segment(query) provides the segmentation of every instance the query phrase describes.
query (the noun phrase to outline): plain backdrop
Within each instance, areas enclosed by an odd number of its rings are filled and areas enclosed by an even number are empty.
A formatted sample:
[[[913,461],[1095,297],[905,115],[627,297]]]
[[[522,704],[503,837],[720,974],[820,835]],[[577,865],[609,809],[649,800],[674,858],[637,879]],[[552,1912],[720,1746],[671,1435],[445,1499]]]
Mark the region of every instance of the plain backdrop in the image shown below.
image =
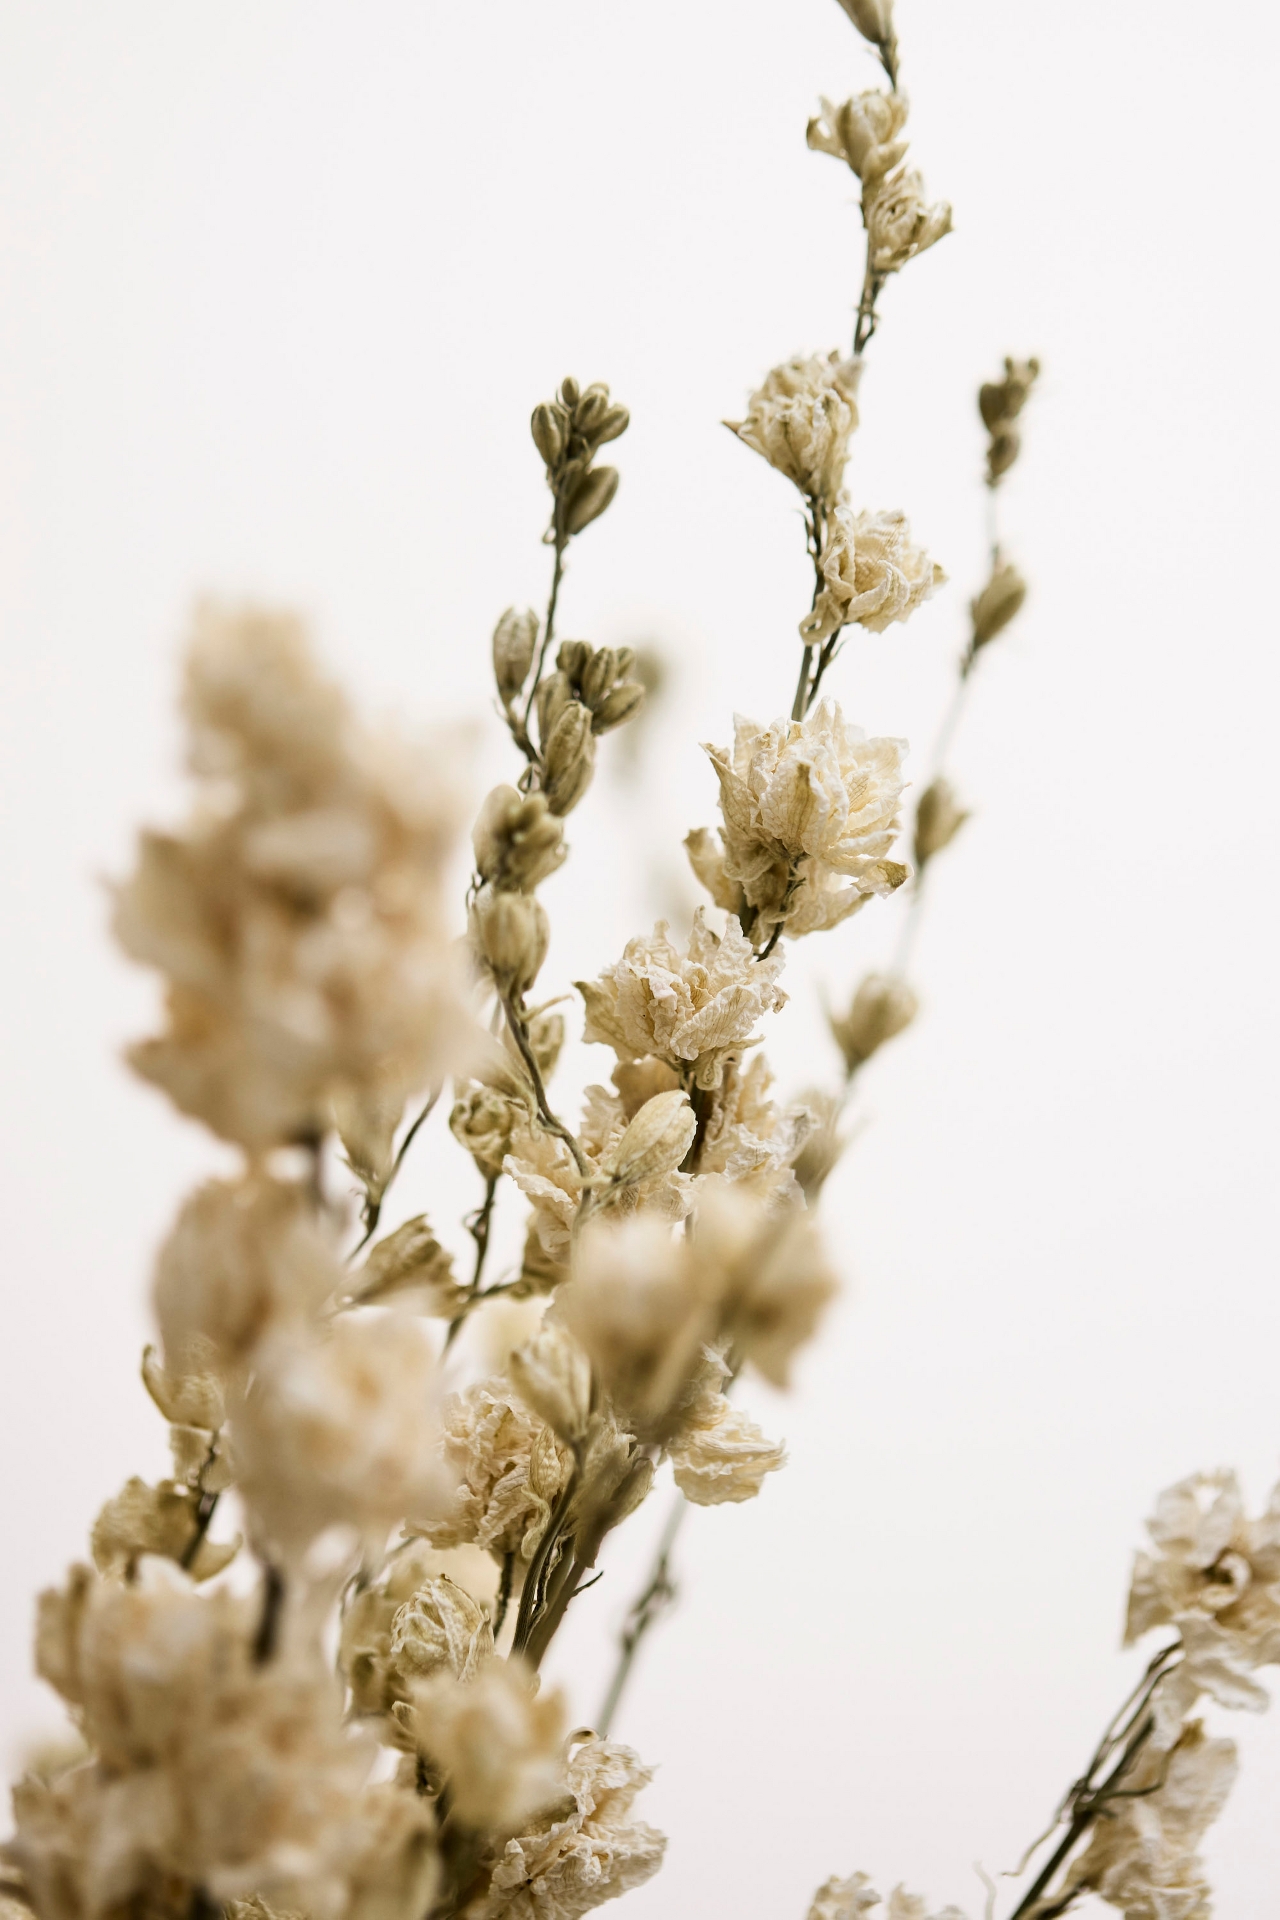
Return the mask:
[[[748,1395],[792,1459],[752,1506],[694,1514],[681,1545],[682,1608],[653,1635],[618,1730],[659,1767],[647,1813],[672,1836],[665,1873],[629,1903],[632,1916],[798,1918],[818,1880],[857,1867],[981,1910],[974,1860],[1009,1867],[1081,1765],[1136,1667],[1117,1650],[1129,1560],[1156,1491],[1192,1469],[1235,1463],[1260,1502],[1280,1452],[1280,1298],[1276,1283],[1276,477],[1274,9],[1148,0],[899,0],[917,163],[955,207],[955,233],[886,290],[849,480],[858,505],[904,508],[953,583],[907,627],[851,645],[833,685],[852,719],[911,740],[920,777],[983,566],[982,438],[972,394],[1010,350],[1045,362],[1006,506],[1006,536],[1035,587],[1022,621],[985,661],[950,765],[975,816],[937,874],[914,964],[923,1017],[865,1073],[857,1143],[829,1191],[828,1222],[848,1290],[791,1396]],[[96,1508],[131,1473],[164,1471],[164,1430],[135,1379],[152,1254],[183,1191],[227,1156],[125,1073],[118,1049],[155,1019],[156,993],[109,945],[104,880],[127,869],[134,827],[182,807],[174,697],[186,612],[204,589],[301,605],[327,659],[373,708],[475,728],[476,792],[512,771],[486,688],[488,631],[503,606],[545,595],[544,493],[526,419],[566,372],[607,381],[632,410],[617,504],[573,551],[562,631],[659,647],[669,670],[637,773],[615,740],[546,898],[556,925],[547,990],[603,965],[665,905],[687,911],[679,838],[715,812],[701,740],[726,740],[734,708],[768,719],[789,701],[808,577],[794,495],[721,427],[774,360],[845,343],[862,268],[855,182],[803,142],[816,97],[876,83],[872,61],[833,0],[442,1],[9,0],[0,16],[0,493],[4,1339],[0,1343],[0,1687],[7,1758],[57,1723],[57,1703],[28,1675],[31,1596],[79,1553]],[[1242,1721],[1243,1778],[1209,1848],[1221,1914],[1244,1920],[1280,1905],[1280,1722]],[[888,905],[797,951],[770,1050],[784,1091],[835,1073],[818,1006],[890,951],[898,909]],[[574,1606],[553,1666],[588,1721],[662,1505],[655,1502],[607,1556],[604,1583]],[[404,1178],[403,1209],[433,1203],[449,1233],[477,1196],[437,1125]],[[597,1050],[565,1064],[562,1090],[608,1071]]]

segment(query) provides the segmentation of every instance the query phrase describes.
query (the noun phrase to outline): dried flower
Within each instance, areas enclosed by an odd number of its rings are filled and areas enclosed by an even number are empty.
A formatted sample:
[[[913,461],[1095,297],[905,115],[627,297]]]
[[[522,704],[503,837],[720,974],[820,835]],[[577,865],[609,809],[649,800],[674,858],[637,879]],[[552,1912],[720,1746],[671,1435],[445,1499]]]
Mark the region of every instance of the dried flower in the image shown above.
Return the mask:
[[[829,1016],[830,1028],[844,1059],[847,1073],[851,1075],[884,1044],[907,1027],[918,1012],[918,999],[912,989],[898,976],[872,973],[866,976],[860,984],[846,1013],[841,1017]]]
[[[567,852],[560,823],[549,807],[545,793],[522,794],[512,787],[501,784],[489,793],[473,831],[473,847],[478,873],[497,891],[531,892],[563,863]]]
[[[389,1669],[407,1699],[412,1682],[445,1670],[459,1681],[470,1681],[494,1652],[493,1635],[486,1612],[465,1589],[444,1574],[427,1579],[397,1611],[391,1624],[387,1659]]]
[[[474,952],[487,969],[500,996],[519,999],[531,987],[545,959],[549,938],[549,923],[544,908],[534,896],[514,891],[499,891],[487,883],[476,892],[469,912],[469,931]]]
[[[866,187],[875,184],[902,161],[908,144],[900,138],[907,119],[908,103],[904,93],[871,90],[838,105],[822,97],[820,114],[809,121],[807,131],[808,147],[845,161]]]
[[[133,1476],[118,1495],[103,1506],[91,1531],[91,1552],[99,1573],[131,1578],[142,1554],[160,1555],[188,1569],[194,1581],[207,1580],[223,1570],[235,1556],[240,1542],[215,1543],[200,1535],[196,1502],[189,1488],[166,1480],[153,1487]]]
[[[737,716],[733,750],[706,747],[720,781],[725,872],[756,911],[755,927],[760,933],[781,922],[792,936],[837,924],[870,895],[890,893],[906,876],[906,868],[887,858],[897,833],[904,742],[890,739],[867,739],[859,728],[845,724],[838,705],[825,699],[803,722],[780,721],[767,728]],[[841,875],[853,884],[840,886]]]
[[[844,1881],[833,1875],[818,1891],[810,1907],[807,1920],[859,1920],[873,1908],[881,1904],[881,1896],[871,1885],[867,1876],[860,1871]]]
[[[565,1328],[548,1316],[535,1337],[513,1353],[507,1363],[507,1372],[522,1401],[566,1442],[573,1444],[585,1435],[590,1410],[591,1380],[589,1359]]]
[[[518,1660],[490,1660],[464,1682],[445,1672],[413,1687],[411,1708],[403,1715],[417,1747],[442,1773],[457,1820],[470,1827],[511,1831],[521,1819],[548,1804],[561,1790],[561,1748],[565,1733],[565,1710],[561,1694],[538,1695],[535,1678]]]
[[[840,496],[850,437],[858,423],[856,392],[860,368],[833,352],[830,356],[797,357],[774,369],[750,399],[748,414],[742,422],[726,422],[733,432],[799,488],[804,495],[832,507]]]
[[[778,1202],[798,1197],[792,1166],[814,1126],[814,1116],[807,1102],[780,1110],[768,1096],[774,1077],[765,1057],[757,1052],[748,1062],[729,1060],[722,1085],[706,1128],[697,1162],[701,1174],[721,1173],[734,1184],[745,1183],[758,1197]]]
[[[436,1240],[426,1216],[416,1216],[372,1247],[355,1278],[351,1297],[363,1306],[395,1296],[399,1305],[405,1305],[404,1295],[417,1294],[423,1310],[436,1317],[452,1318],[468,1294],[454,1277],[452,1255]]]
[[[864,215],[868,236],[870,261],[873,271],[882,275],[899,270],[911,259],[922,253],[952,230],[952,212],[948,202],[927,203],[921,174],[902,169],[875,183],[864,192]]]
[[[918,870],[922,873],[929,860],[946,848],[970,816],[969,811],[960,807],[951,784],[942,776],[937,776],[921,795],[917,807],[914,834],[914,852]]]
[[[505,707],[509,708],[523,688],[533,661],[540,624],[537,614],[531,609],[507,608],[496,625],[492,639],[492,655],[495,680],[499,695]]]
[[[256,1351],[253,1380],[232,1422],[241,1489],[254,1523],[286,1554],[296,1553],[326,1526],[343,1522],[382,1537],[394,1522],[408,1518],[416,1522],[437,1510],[447,1494],[437,1463],[438,1427],[433,1408],[434,1356],[423,1328],[403,1315],[339,1319],[323,1332],[282,1331],[269,1337]]]
[[[167,975],[168,1030],[129,1051],[134,1068],[222,1136],[255,1149],[323,1133],[335,1095],[361,1091],[402,1099],[456,1062],[468,1023],[456,996],[454,965],[443,922],[440,888],[455,829],[455,806],[442,756],[412,752],[398,739],[361,730],[338,690],[316,673],[297,622],[287,616],[204,606],[186,664],[185,702],[192,735],[191,768],[201,786],[201,805],[184,835],[144,834],[137,873],[116,892],[115,930],[126,952]]]
[[[820,645],[847,624],[857,623],[875,633],[906,619],[947,580],[945,572],[911,541],[906,516],[900,512],[854,513],[847,508],[836,508],[830,517],[819,565],[825,583],[810,614],[800,624],[800,635],[807,645]]]
[[[1212,1642],[1202,1639],[1195,1643],[1196,1652],[1214,1650],[1231,1662],[1247,1668],[1280,1662],[1280,1486],[1273,1491],[1264,1514],[1256,1520],[1247,1519],[1236,1475],[1223,1470],[1189,1477],[1163,1492],[1147,1525],[1155,1552],[1136,1555],[1124,1641],[1129,1645],[1157,1626],[1174,1625],[1186,1638],[1193,1621],[1211,1622],[1217,1631]]]
[[[644,1884],[660,1867],[666,1843],[664,1836],[631,1815],[635,1796],[653,1777],[631,1749],[593,1738],[578,1743],[563,1772],[567,1796],[548,1809],[542,1819],[512,1838],[490,1862],[488,1884],[465,1910],[465,1920],[576,1920],[604,1902]]]
[[[749,1500],[760,1492],[765,1476],[785,1465],[785,1446],[769,1442],[756,1424],[719,1392],[702,1397],[693,1416],[669,1447],[676,1487],[694,1504],[704,1506]]]
[[[531,1559],[569,1472],[570,1457],[547,1425],[530,1411],[502,1379],[482,1381],[448,1401],[443,1412],[443,1458],[456,1480],[454,1496],[441,1512],[423,1523],[420,1530],[436,1547],[474,1544],[501,1555],[510,1552]]]
[[[665,923],[659,923],[652,936],[629,941],[622,958],[592,983],[576,982],[586,1006],[585,1039],[611,1045],[621,1060],[637,1060],[652,1054],[676,1066],[687,1065],[696,1084],[707,1089],[720,1083],[726,1056],[750,1042],[760,1017],[785,1005],[786,996],[776,984],[782,962],[778,954],[758,963],[749,942],[732,922],[719,937],[707,926],[704,913],[698,910],[685,954],[673,945]]]
[[[168,1367],[177,1374],[206,1372],[211,1358],[224,1370],[242,1365],[269,1330],[310,1320],[327,1299],[346,1290],[345,1274],[315,1220],[304,1188],[254,1173],[233,1182],[212,1181],[199,1188],[184,1205],[157,1259],[154,1299]]]

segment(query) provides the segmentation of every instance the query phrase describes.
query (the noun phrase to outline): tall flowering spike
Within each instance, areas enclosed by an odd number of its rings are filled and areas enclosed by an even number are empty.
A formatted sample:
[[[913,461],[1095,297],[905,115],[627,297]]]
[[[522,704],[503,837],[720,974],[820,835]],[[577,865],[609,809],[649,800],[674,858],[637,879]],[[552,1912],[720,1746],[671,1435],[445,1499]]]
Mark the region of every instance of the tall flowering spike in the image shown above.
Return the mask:
[[[290,615],[204,606],[199,611],[187,663],[184,697],[199,804],[184,832],[143,834],[137,872],[116,892],[115,929],[127,952],[167,976],[166,1031],[130,1049],[132,1065],[220,1135],[256,1151],[325,1132],[334,1098],[372,1096],[399,1102],[456,1062],[465,1027],[443,920],[441,885],[458,822],[449,773],[438,751],[414,751],[397,736],[366,730],[312,661],[301,624]]]
[[[824,700],[804,721],[779,721],[767,728],[738,716],[733,750],[706,747],[720,781],[723,822],[723,875],[738,887],[755,915],[755,932],[781,924],[793,936],[835,925],[872,895],[885,895],[905,880],[907,868],[889,858],[898,830],[904,741],[866,738],[860,729],[845,723],[838,705]]]
[[[904,621],[947,580],[946,573],[911,538],[906,515],[896,511],[874,513],[837,508],[830,518],[818,563],[823,583],[811,613],[800,623],[800,637],[809,645],[820,645],[846,625],[858,623],[871,632],[882,632],[893,623]]]
[[[751,395],[745,420],[725,423],[743,441],[789,479],[807,497],[832,507],[840,495],[851,436],[858,423],[856,396],[860,367],[834,353],[827,356],[797,357],[772,370],[761,387]]]
[[[785,1004],[786,996],[777,983],[782,964],[779,954],[761,962],[734,921],[720,937],[709,927],[700,908],[685,951],[673,944],[664,922],[650,936],[629,941],[622,958],[594,981],[576,983],[586,1005],[585,1039],[611,1045],[623,1062],[654,1055],[676,1067],[687,1067],[698,1087],[719,1086],[727,1056],[751,1042],[761,1017]]]

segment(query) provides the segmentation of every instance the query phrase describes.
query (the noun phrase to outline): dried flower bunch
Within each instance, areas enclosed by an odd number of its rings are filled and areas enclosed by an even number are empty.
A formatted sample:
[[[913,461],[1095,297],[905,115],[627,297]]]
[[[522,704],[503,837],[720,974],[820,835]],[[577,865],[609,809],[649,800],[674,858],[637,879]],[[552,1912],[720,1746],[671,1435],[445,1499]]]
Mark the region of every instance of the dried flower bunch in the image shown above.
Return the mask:
[[[738,717],[731,746],[708,745],[721,817],[685,842],[708,901],[684,933],[660,923],[576,991],[608,1071],[573,1124],[550,1094],[567,1027],[555,1000],[536,1001],[550,930],[539,888],[567,859],[566,819],[588,795],[602,738],[635,719],[645,688],[632,652],[560,638],[556,623],[570,548],[615,501],[620,476],[598,457],[629,425],[607,387],[566,380],[530,423],[550,494],[546,613],[509,608],[492,633],[493,680],[517,763],[478,809],[465,904],[448,899],[462,774],[442,745],[369,729],[318,667],[291,616],[209,604],[197,613],[183,689],[196,803],[184,828],[147,834],[114,906],[119,941],[165,983],[164,1029],[130,1051],[134,1067],[239,1154],[238,1168],[187,1199],[158,1255],[143,1384],[169,1429],[173,1471],[155,1486],[135,1477],[101,1509],[85,1561],[39,1600],[35,1664],[71,1713],[81,1752],[19,1781],[0,1897],[7,1920],[574,1920],[657,1872],[666,1842],[636,1811],[651,1771],[608,1730],[643,1637],[671,1595],[670,1554],[689,1508],[752,1500],[786,1458],[731,1397],[744,1369],[786,1387],[836,1288],[813,1209],[843,1147],[842,1117],[858,1073],[916,1014],[905,965],[927,873],[967,819],[942,766],[975,663],[1019,611],[1026,587],[994,535],[995,498],[1013,466],[1036,361],[1014,362],[980,392],[994,533],[934,770],[915,808],[910,868],[902,819],[905,742],[864,736],[822,688],[848,637],[905,623],[945,580],[900,513],[853,504],[844,484],[864,358],[886,284],[950,231],[950,213],[909,169],[892,0],[840,0],[889,80],[810,121],[808,144],[845,162],[861,181],[866,260],[851,349],[794,357],[767,374],[732,431],[800,493],[814,578],[790,713],[766,724]],[[1230,1787],[1235,1750],[1194,1718],[1200,1703],[1261,1707],[1257,1670],[1280,1661],[1280,1495],[1252,1522],[1229,1474],[1189,1479],[1162,1497],[1133,1577],[1128,1639],[1159,1631],[1161,1645],[1060,1808],[1009,1920],[1049,1920],[1092,1892],[1133,1920],[1190,1920],[1209,1911],[1196,1847]],[[904,888],[910,897],[895,965],[863,979],[831,1024],[844,1079],[782,1107],[758,1043],[781,1005],[787,942],[826,930]],[[611,1536],[668,1468],[677,1490],[652,1574],[635,1602],[596,1726],[579,1727],[538,1669]],[[452,1082],[438,1150],[472,1161],[483,1198],[466,1220],[469,1262],[421,1215],[379,1233],[399,1168]],[[931,1920],[923,1899],[853,1874],[820,1887],[809,1920]],[[512,1296],[535,1304],[529,1335],[494,1371],[458,1378],[459,1330]],[[497,1205],[520,1210],[523,1257],[491,1279],[490,1236]]]

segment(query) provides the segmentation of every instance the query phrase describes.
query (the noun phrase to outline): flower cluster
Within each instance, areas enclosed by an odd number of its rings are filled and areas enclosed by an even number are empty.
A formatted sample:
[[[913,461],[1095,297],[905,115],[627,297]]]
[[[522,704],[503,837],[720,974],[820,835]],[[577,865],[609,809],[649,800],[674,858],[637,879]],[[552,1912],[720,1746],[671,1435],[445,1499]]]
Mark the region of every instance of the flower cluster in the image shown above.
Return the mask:
[[[896,89],[889,93],[872,90],[837,105],[823,97],[820,114],[809,121],[807,136],[810,147],[844,161],[863,183],[863,220],[867,231],[869,271],[881,277],[897,271],[951,231],[951,208],[946,202],[928,203],[921,174],[904,166],[907,147],[903,134],[908,112],[907,97]]]
[[[800,635],[807,645],[822,645],[847,624],[856,623],[871,631],[882,632],[892,623],[904,621],[947,580],[945,572],[911,541],[906,516],[899,512],[855,513],[841,506],[832,513],[818,560],[822,586],[811,612],[800,624]]]

